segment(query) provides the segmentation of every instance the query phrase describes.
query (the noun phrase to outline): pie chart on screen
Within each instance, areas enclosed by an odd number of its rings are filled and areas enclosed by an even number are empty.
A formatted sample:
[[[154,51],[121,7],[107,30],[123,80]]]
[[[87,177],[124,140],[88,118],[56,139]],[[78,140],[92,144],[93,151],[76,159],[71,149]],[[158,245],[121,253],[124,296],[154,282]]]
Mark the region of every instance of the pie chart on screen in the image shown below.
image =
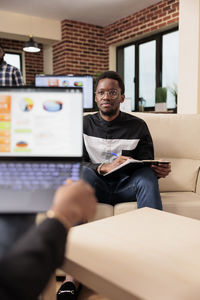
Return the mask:
[[[65,80],[62,81],[62,86],[69,86],[70,85],[69,81]]]
[[[25,141],[18,141],[16,144],[16,146],[20,148],[24,148],[28,146],[28,143]]]
[[[63,103],[61,101],[55,100],[49,100],[43,103],[43,109],[49,112],[57,112],[61,110],[62,110]]]
[[[33,108],[33,100],[30,98],[26,97],[21,100],[19,105],[21,110],[24,112],[28,112],[32,110]]]
[[[75,81],[74,84],[74,86],[82,87],[83,86],[83,82],[79,81]]]

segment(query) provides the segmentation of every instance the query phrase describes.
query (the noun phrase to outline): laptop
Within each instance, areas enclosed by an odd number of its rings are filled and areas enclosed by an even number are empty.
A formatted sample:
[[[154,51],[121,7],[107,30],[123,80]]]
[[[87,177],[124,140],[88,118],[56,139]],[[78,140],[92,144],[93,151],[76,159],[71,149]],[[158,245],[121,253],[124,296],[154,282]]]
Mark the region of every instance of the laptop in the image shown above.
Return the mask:
[[[57,188],[65,182],[68,177],[75,181],[80,178],[82,154],[83,94],[82,88],[78,87],[33,87],[23,86],[21,87],[1,87],[0,90],[0,213],[32,213],[43,212],[47,210],[51,207],[54,194]]]

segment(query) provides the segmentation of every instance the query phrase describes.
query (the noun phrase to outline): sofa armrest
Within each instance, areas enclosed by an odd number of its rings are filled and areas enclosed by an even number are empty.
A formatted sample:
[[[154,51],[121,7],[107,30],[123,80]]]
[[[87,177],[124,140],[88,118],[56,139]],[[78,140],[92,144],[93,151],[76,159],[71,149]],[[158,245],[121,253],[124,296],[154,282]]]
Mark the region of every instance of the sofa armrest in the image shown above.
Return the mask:
[[[200,195],[200,167],[198,173],[197,178],[196,189],[196,193]]]

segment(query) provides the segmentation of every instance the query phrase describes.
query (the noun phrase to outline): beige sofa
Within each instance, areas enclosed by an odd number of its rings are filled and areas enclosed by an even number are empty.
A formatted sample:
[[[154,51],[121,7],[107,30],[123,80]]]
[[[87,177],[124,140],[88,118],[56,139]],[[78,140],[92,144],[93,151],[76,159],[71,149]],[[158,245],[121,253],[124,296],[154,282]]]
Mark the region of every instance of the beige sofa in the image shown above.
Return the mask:
[[[171,161],[172,171],[169,176],[164,179],[159,179],[159,184],[163,206],[163,210],[173,213],[193,218],[200,219],[200,115],[163,114],[143,113],[131,113],[145,120],[149,128],[154,142],[155,156],[156,159],[164,158]],[[112,206],[104,204],[98,204],[97,212],[94,219],[98,219],[126,212],[137,208],[137,202],[132,202],[130,203],[123,203]]]

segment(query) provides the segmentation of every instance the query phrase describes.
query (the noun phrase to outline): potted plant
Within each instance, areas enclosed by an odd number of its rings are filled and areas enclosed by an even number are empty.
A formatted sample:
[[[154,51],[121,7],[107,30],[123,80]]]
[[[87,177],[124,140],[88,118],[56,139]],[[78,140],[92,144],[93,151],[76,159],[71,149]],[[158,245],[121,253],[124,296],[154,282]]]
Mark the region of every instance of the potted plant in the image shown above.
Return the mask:
[[[139,112],[144,112],[145,107],[146,103],[146,100],[142,97],[140,97],[139,100],[138,104]]]
[[[169,86],[168,85],[168,89],[174,97],[175,103],[175,107],[174,112],[177,112],[177,92],[178,94],[177,88],[177,84],[175,83],[174,82],[173,87]]]
[[[167,107],[166,103],[167,97],[167,88],[163,87],[157,87],[156,90],[156,96],[155,107],[155,111],[167,111]]]

